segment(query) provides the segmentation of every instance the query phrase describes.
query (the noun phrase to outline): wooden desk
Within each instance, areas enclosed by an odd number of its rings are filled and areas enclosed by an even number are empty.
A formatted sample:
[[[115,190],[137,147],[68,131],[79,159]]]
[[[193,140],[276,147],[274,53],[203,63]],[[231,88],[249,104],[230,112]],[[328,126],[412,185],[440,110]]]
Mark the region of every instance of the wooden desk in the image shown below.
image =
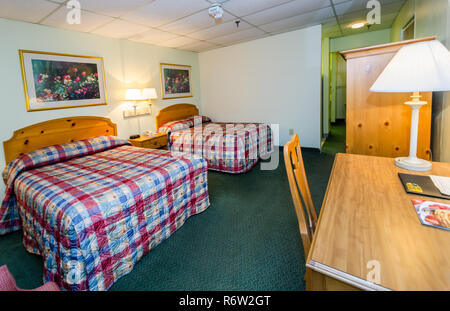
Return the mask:
[[[430,174],[450,176],[450,164],[433,162],[433,170],[427,173],[411,172],[395,167],[393,159],[350,154],[337,154],[307,262],[307,290],[349,290],[353,289],[374,290],[450,290],[450,231],[425,226],[421,224],[410,199],[416,198],[446,203],[450,201],[411,195],[405,192],[397,174],[399,172],[429,175]],[[367,267],[368,262],[376,259],[380,264],[380,283],[376,284],[367,281],[367,275],[372,270]]]

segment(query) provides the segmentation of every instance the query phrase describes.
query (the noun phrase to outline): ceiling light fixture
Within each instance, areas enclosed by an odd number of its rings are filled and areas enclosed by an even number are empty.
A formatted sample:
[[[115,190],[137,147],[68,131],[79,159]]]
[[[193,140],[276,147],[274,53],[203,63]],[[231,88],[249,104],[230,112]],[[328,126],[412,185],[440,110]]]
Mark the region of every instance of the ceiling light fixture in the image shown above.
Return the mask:
[[[364,27],[366,23],[364,22],[355,22],[357,23],[353,23],[351,26],[352,29],[358,29]]]

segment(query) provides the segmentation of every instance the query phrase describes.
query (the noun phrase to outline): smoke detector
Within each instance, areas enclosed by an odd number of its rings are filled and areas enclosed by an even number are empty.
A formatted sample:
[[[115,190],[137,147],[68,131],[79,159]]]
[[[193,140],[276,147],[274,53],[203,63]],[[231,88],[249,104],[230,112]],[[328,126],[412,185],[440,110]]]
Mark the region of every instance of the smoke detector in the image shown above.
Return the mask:
[[[223,12],[222,5],[219,3],[216,3],[212,4],[208,11],[209,15],[215,19],[215,20],[219,20],[222,19],[224,11]]]

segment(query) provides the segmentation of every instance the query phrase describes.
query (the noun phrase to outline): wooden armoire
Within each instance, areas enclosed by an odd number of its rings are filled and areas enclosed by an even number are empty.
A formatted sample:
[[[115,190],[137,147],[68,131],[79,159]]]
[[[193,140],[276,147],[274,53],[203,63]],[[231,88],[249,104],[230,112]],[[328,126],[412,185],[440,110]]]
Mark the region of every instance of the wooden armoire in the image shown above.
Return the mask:
[[[409,150],[411,119],[411,108],[403,103],[409,101],[412,93],[371,93],[370,88],[387,65],[401,47],[405,45],[423,41],[434,40],[435,36],[421,39],[397,42],[388,44],[351,50],[341,52],[347,62],[346,152],[354,154],[358,154],[387,157],[397,157],[408,156]],[[422,99],[428,102],[420,111],[418,144],[417,157],[430,160],[432,93],[421,93]]]

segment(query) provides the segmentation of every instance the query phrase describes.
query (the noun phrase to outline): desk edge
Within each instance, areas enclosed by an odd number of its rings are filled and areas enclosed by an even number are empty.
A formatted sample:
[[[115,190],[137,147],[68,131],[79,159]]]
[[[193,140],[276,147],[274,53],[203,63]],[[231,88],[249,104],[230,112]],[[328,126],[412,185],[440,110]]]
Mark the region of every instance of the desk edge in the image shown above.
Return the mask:
[[[331,182],[332,182],[335,170],[338,160],[341,156],[339,152],[335,157],[333,163],[332,169],[329,177],[327,186],[325,194],[323,199],[318,221],[316,225],[316,229],[313,235],[313,237],[308,255],[306,259],[307,262],[312,262],[313,252],[315,247],[316,241],[316,237],[317,237],[323,215],[325,211],[324,207],[325,207],[327,201],[328,195],[329,190]]]
[[[380,285],[362,279],[341,271],[322,264],[311,259],[305,266],[315,271],[350,285],[366,291],[391,291],[391,290]]]

